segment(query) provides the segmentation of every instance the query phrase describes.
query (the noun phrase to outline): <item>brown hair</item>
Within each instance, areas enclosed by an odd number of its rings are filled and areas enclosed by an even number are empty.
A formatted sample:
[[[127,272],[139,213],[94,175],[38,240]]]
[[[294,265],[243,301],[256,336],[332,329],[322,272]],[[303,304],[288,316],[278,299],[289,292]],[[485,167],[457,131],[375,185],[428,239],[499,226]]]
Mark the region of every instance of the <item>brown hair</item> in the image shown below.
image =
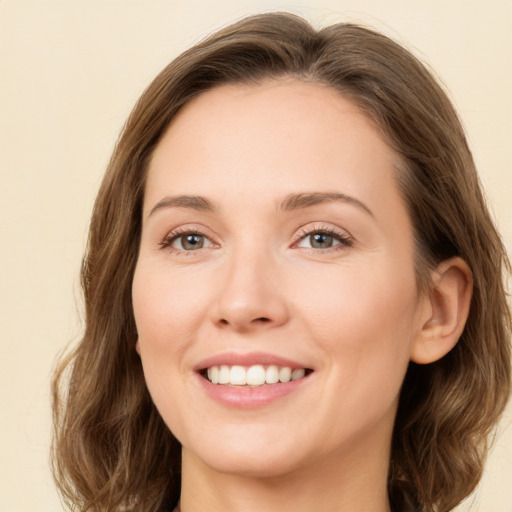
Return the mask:
[[[156,511],[173,508],[180,495],[180,446],[156,411],[145,385],[141,364],[134,347],[137,336],[131,301],[131,285],[138,252],[145,173],[153,150],[180,107],[202,92],[226,83],[257,84],[263,80],[288,76],[325,84],[352,100],[378,125],[389,144],[402,156],[403,166],[396,172],[416,231],[418,283],[428,287],[425,269],[455,254],[466,260],[473,273],[474,291],[468,323],[456,347],[439,362],[422,366],[411,363],[404,382],[395,426],[388,482],[390,503],[394,511],[449,511],[474,489],[482,473],[489,435],[505,405],[510,391],[510,315],[506,300],[504,271],[510,270],[505,250],[487,209],[462,126],[448,98],[423,65],[405,49],[383,35],[353,24],[339,24],[317,31],[301,18],[290,14],[276,13],[249,17],[222,30],[180,55],[159,74],[141,97],[130,116],[115,149],[95,203],[87,249],[82,268],[82,283],[85,300],[85,331],[80,344],[58,365],[53,383],[55,436],[53,450],[54,477],[71,510],[106,512],[123,510]]]

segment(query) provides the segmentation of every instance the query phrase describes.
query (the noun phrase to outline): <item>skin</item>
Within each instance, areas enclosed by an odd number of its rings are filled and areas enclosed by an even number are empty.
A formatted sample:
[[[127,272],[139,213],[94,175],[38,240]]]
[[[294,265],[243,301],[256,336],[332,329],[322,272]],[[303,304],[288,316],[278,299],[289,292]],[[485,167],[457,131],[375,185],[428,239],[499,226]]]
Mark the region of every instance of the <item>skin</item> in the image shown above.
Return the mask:
[[[139,337],[137,345],[150,393],[162,417],[183,447],[182,511],[334,511],[389,511],[386,484],[392,430],[401,384],[411,357],[427,363],[442,356],[455,344],[468,300],[468,274],[462,262],[447,263],[439,273],[437,293],[419,297],[416,282],[411,222],[394,178],[400,158],[387,146],[376,127],[355,105],[327,87],[289,79],[253,86],[222,86],[205,93],[186,105],[169,127],[152,156],[145,192],[141,246],[133,283],[133,306]],[[250,409],[230,408],[211,399],[198,384],[197,365],[202,359],[226,352],[244,353],[258,351],[292,359],[314,370],[296,391],[267,405]],[[291,194],[332,193],[347,195],[352,200],[329,200],[287,211],[279,207]],[[161,201],[177,195],[205,197],[213,206],[208,210]],[[335,230],[332,247],[311,248],[311,234]],[[184,231],[200,234],[203,248],[186,250],[181,244]]]

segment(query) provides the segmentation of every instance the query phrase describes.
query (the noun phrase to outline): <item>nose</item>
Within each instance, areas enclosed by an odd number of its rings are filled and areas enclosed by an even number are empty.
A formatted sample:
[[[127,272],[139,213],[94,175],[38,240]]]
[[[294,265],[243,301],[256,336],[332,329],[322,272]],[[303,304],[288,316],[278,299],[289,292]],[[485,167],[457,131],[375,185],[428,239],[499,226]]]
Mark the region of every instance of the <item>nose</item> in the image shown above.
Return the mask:
[[[241,332],[246,332],[280,326],[286,323],[289,317],[289,312],[284,290],[280,282],[280,274],[277,262],[269,255],[247,251],[250,253],[240,254],[234,254],[226,262],[226,268],[220,281],[219,289],[215,303],[212,309],[212,320],[218,327],[229,328]]]

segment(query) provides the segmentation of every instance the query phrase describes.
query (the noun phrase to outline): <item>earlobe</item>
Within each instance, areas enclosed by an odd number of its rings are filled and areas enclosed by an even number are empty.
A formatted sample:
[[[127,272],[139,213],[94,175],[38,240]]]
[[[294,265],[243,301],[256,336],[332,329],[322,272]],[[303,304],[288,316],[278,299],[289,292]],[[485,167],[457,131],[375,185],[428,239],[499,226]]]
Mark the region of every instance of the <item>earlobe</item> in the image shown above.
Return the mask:
[[[454,257],[440,263],[434,272],[433,279],[433,286],[429,294],[430,304],[429,317],[423,324],[412,347],[411,354],[411,361],[420,364],[428,364],[440,359],[450,351],[457,343],[462,333],[468,317],[473,287],[472,273],[466,262],[459,257]]]

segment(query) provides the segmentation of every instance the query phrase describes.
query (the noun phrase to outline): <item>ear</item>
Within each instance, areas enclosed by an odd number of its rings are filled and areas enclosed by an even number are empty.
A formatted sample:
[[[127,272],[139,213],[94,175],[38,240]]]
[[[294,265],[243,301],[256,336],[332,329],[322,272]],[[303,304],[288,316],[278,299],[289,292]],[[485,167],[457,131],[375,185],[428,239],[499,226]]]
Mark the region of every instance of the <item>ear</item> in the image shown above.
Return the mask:
[[[140,353],[140,347],[139,340],[138,338],[135,344],[135,349],[137,353],[140,357],[141,354]]]
[[[473,288],[473,282],[471,270],[464,260],[459,257],[454,257],[440,263],[434,272],[432,278],[434,284],[426,300],[430,299],[428,312],[421,329],[413,343],[411,354],[411,361],[420,364],[428,364],[440,359],[450,351],[457,343],[462,333],[468,317]]]

